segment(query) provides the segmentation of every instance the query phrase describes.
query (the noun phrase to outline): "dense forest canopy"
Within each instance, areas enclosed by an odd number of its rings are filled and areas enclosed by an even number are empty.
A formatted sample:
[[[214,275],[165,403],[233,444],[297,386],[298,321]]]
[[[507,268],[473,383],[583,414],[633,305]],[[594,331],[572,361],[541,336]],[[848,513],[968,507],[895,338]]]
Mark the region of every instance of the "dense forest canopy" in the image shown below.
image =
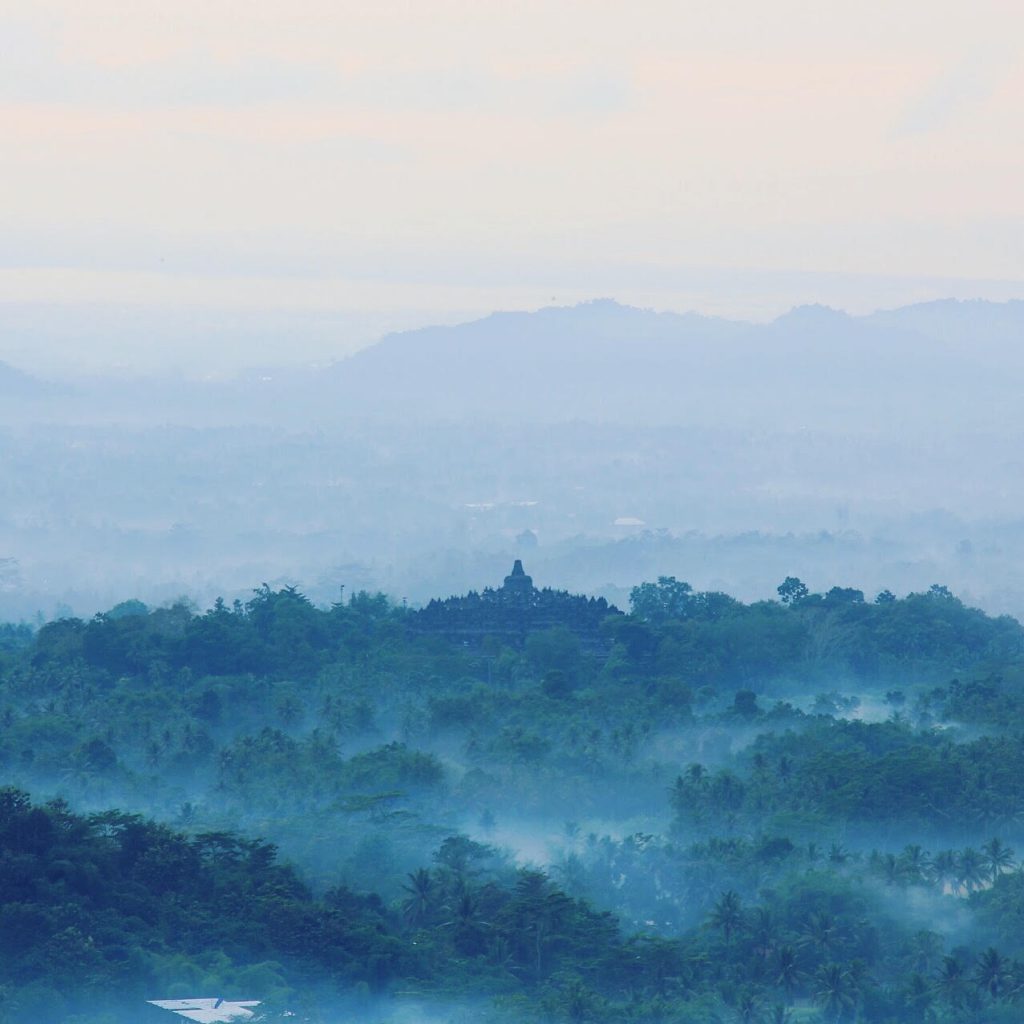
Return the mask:
[[[1015,850],[1024,849],[1024,628],[967,607],[943,586],[901,597],[840,587],[815,595],[795,576],[780,583],[777,600],[747,604],[666,576],[634,588],[628,614],[601,601],[536,587],[518,563],[501,586],[411,609],[366,592],[320,607],[295,588],[262,586],[247,600],[200,610],[182,601],[155,609],[130,599],[95,617],[0,629],[0,1021],[135,1022],[145,999],[209,995],[262,1000],[261,1015],[313,1021],[388,1016],[407,1003],[435,1015],[574,1022],[992,1022],[1018,1020],[1024,992],[1024,881]]]

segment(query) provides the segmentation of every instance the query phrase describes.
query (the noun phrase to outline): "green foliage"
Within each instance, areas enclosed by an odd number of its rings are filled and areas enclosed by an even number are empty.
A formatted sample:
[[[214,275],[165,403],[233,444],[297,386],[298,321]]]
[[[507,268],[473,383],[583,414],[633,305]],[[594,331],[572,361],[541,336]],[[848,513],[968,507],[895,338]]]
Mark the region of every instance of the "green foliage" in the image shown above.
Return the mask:
[[[797,604],[808,596],[809,591],[806,585],[797,577],[787,577],[776,589],[783,604]]]
[[[326,970],[379,985],[399,963],[387,938],[382,908],[371,900],[349,900],[344,912],[314,901],[293,870],[278,864],[273,846],[219,832],[189,838],[137,816],[111,811],[80,818],[56,802],[37,808],[24,793],[7,789],[0,798],[0,982],[20,989],[19,999],[36,1000],[35,989],[41,983],[63,996],[92,991],[109,1000],[119,990],[139,998],[171,979],[200,981],[209,973],[209,952],[218,950],[223,958],[218,981],[257,986],[266,991],[282,986],[282,975],[267,959],[298,965],[317,976]]]
[[[486,591],[408,611],[370,594],[319,609],[294,588],[259,588],[249,601],[199,611],[183,603],[153,610],[129,601],[96,618],[0,630],[0,763],[5,779],[43,794],[35,803],[15,788],[0,795],[0,1016],[92,1024],[147,995],[206,992],[265,998],[277,1018],[314,992],[469,997],[494,1020],[592,1022],[781,1021],[952,1022],[1009,1020],[1023,981],[1024,894],[1017,858],[1024,820],[1024,633],[1018,623],[968,609],[944,588],[869,603],[851,587],[812,595],[793,577],[775,602],[742,603],[665,576],[634,589],[628,616],[601,602],[551,591]],[[525,833],[517,860],[480,840],[517,843]],[[97,1012],[75,1015],[85,996]]]
[[[674,577],[659,577],[656,583],[645,583],[633,588],[630,594],[630,606],[632,614],[649,623],[660,624],[672,619],[681,619],[687,617],[693,598],[693,590],[689,583],[679,581]]]

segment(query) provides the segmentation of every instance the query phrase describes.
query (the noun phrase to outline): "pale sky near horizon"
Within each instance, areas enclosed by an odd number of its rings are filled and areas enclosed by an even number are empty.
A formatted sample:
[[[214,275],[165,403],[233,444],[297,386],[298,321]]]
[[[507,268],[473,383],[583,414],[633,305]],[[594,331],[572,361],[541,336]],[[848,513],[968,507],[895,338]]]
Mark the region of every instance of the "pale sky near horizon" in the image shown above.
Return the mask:
[[[0,0],[0,318],[16,304],[291,313],[362,324],[336,345],[364,344],[371,329],[605,296],[643,305],[763,319],[799,302],[822,301],[855,311],[945,295],[1024,299],[1024,5],[1016,2],[800,2],[796,0],[464,2],[302,2]],[[125,339],[110,358],[156,362],[168,355]],[[278,356],[314,357],[320,349],[293,339]]]

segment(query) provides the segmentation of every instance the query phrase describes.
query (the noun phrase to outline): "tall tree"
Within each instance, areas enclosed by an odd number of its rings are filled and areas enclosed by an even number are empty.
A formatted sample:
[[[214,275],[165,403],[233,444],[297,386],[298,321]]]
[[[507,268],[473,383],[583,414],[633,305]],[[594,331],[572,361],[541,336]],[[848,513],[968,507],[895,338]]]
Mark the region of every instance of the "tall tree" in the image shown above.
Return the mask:
[[[734,890],[729,890],[721,895],[712,908],[709,920],[712,926],[723,934],[726,944],[730,943],[732,937],[742,924],[743,920],[742,904],[739,896]]]
[[[836,963],[829,963],[821,966],[816,974],[815,1000],[822,1009],[824,1014],[836,1024],[856,1006],[856,989],[853,978],[848,970]]]

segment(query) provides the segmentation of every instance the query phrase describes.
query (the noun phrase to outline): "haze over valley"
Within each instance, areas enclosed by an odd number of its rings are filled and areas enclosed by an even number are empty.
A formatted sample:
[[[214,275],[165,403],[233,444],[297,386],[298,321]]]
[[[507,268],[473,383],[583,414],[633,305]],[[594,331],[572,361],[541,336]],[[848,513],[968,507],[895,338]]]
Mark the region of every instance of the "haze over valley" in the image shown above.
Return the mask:
[[[1020,1024],[1024,1009],[1024,6],[993,0],[809,5],[805,0],[431,0],[174,0],[39,0],[0,7],[0,1024]]]
[[[858,317],[819,307],[799,308],[766,325],[645,311],[603,300],[393,335],[327,367],[303,370],[275,367],[214,381],[158,376],[42,378],[8,366],[3,376],[0,554],[5,560],[0,606],[10,618],[50,617],[60,608],[89,616],[129,594],[150,602],[245,597],[256,581],[294,582],[316,600],[333,601],[341,587],[376,590],[413,602],[492,583],[512,556],[526,554],[538,580],[625,601],[631,586],[660,572],[750,599],[770,597],[780,579],[794,571],[821,586],[847,582],[872,593],[888,587],[905,593],[940,581],[994,614],[1024,612],[1024,588],[1014,567],[1022,547],[1020,447],[1024,367],[1016,341],[1024,324],[1022,303],[940,302]]]

